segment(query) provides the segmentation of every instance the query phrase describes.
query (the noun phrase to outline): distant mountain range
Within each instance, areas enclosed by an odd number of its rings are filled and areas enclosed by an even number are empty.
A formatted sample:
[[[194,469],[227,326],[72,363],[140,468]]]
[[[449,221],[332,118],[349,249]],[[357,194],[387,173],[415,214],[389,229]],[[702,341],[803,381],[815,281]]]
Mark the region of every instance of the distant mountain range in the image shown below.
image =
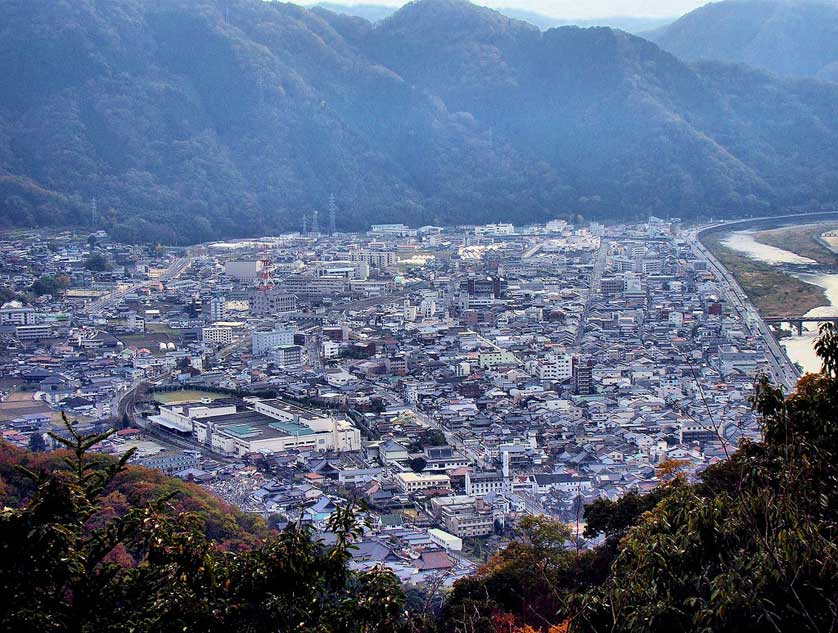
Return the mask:
[[[622,16],[611,16],[594,19],[562,19],[531,11],[513,8],[499,8],[498,12],[508,17],[527,22],[543,30],[561,26],[573,26],[588,27],[603,26],[622,30],[630,33],[637,34],[661,28],[673,22],[675,18],[665,18]],[[385,5],[365,4],[343,4],[332,2],[322,2],[312,6],[326,9],[338,13],[360,17],[372,22],[377,22],[386,18],[396,12],[397,8]]]
[[[378,24],[325,10],[251,0],[124,0],[114,3],[85,0],[57,3],[8,0],[0,33],[0,224],[12,226],[102,225],[120,239],[177,243],[300,229],[302,216],[337,196],[339,229],[362,229],[372,222],[401,221],[416,225],[543,220],[561,215],[634,220],[651,214],[702,217],[768,212],[789,206],[814,207],[838,202],[838,85],[773,77],[745,67],[712,62],[687,65],[646,40],[606,28],[559,28],[546,31],[460,0],[425,0],[408,5]]]
[[[743,63],[782,75],[812,77],[838,82],[838,2],[825,0],[728,0],[706,5],[686,15],[669,25],[644,35],[666,50],[687,61],[706,59]]]

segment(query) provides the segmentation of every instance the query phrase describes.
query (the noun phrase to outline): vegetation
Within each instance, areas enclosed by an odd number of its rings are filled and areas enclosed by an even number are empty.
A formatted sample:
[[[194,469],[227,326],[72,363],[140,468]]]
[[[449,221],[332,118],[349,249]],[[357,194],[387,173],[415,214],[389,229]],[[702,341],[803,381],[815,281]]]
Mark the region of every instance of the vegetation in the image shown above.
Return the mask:
[[[88,454],[90,447],[105,436],[80,437],[69,423],[70,440],[52,436],[69,449],[60,453],[34,454],[1,445],[0,482],[7,506],[0,515],[0,628],[12,631],[301,631],[411,631],[427,633],[524,633],[718,631],[834,631],[838,592],[838,330],[826,324],[816,345],[824,371],[804,377],[788,398],[761,377],[752,402],[761,419],[761,441],[744,441],[730,458],[707,468],[694,483],[678,473],[678,463],[662,465],[666,482],[649,495],[630,494],[616,501],[599,501],[586,509],[585,537],[603,539],[595,549],[581,549],[567,526],[547,517],[524,516],[514,528],[518,538],[484,564],[476,575],[458,580],[441,608],[434,588],[411,589],[411,603],[417,612],[404,615],[405,597],[395,576],[384,570],[354,572],[346,567],[361,526],[351,504],[339,510],[329,522],[338,539],[331,548],[317,542],[306,528],[297,525],[242,550],[220,547],[208,534],[202,511],[190,512],[175,505],[180,497],[197,493],[197,487],[171,489],[168,478],[141,500],[121,491],[126,483],[144,484],[151,472],[126,466],[127,455],[118,460]]]
[[[833,265],[838,264],[838,256],[816,239],[826,231],[835,230],[838,226],[834,223],[807,224],[800,226],[792,226],[755,232],[753,236],[755,240],[764,244],[789,251],[801,256],[806,257],[822,264]]]
[[[789,398],[761,378],[753,402],[762,420],[762,442],[745,441],[731,458],[705,469],[698,482],[690,483],[673,468],[668,482],[649,495],[627,495],[615,502],[601,501],[586,509],[586,537],[601,535],[605,541],[593,550],[581,551],[564,547],[571,534],[560,525],[529,518],[518,526],[523,538],[489,560],[475,576],[457,582],[439,625],[442,631],[629,631],[633,632],[708,631],[827,631],[835,629],[838,600],[838,461],[838,330],[824,325],[816,350],[824,362],[824,372],[805,376]]]
[[[790,2],[786,0],[728,0],[705,5],[687,14],[672,24],[646,35],[653,41],[682,59],[690,61],[709,59],[746,64],[781,75],[812,77],[833,81],[838,79],[838,41],[835,36],[838,31],[838,8],[834,3],[817,0]]]
[[[95,253],[86,259],[84,265],[87,270],[98,272],[104,272],[110,270],[110,265],[106,257],[100,253]]]
[[[744,68],[718,64],[686,65],[645,40],[605,28],[557,28],[547,32],[459,0],[427,0],[411,3],[377,25],[328,11],[254,0],[125,0],[117,4],[82,0],[54,3],[11,0],[5,8],[0,61],[0,226],[78,225],[109,230],[117,240],[180,243],[301,229],[303,215],[337,197],[339,229],[363,228],[371,222],[406,221],[416,225],[545,220],[554,216],[629,219],[676,212],[682,217],[769,212],[782,206],[813,207],[838,202],[838,118],[838,85],[783,80]]]
[[[37,296],[46,295],[58,295],[71,286],[71,279],[65,275],[44,275],[35,280],[30,290]]]
[[[786,274],[776,267],[752,259],[744,255],[735,252],[721,243],[722,234],[714,233],[702,238],[702,242],[728,271],[735,277],[748,297],[763,316],[787,316],[792,305],[792,312],[801,315],[816,307],[829,305],[823,289]]]
[[[20,509],[4,508],[0,515],[0,628],[5,631],[28,632],[172,631],[187,632],[240,631],[355,632],[394,631],[400,622],[404,597],[396,577],[383,569],[355,573],[347,568],[353,540],[361,534],[361,526],[351,505],[335,511],[329,523],[337,542],[329,548],[313,539],[310,529],[295,525],[253,548],[237,553],[220,549],[206,536],[198,514],[180,512],[171,505],[176,490],[145,503],[128,503],[124,512],[115,514],[108,509],[108,491],[131,470],[126,466],[130,452],[117,461],[90,455],[89,449],[108,435],[80,436],[67,424],[72,439],[52,436],[68,448],[63,454],[63,468],[38,472],[20,466],[19,471],[36,490]]]

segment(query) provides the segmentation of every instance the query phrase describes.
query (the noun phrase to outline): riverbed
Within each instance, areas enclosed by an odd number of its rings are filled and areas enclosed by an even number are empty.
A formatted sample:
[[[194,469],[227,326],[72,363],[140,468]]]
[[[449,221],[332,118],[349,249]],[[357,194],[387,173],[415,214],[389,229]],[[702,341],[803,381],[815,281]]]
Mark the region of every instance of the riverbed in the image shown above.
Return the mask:
[[[759,243],[753,237],[754,231],[735,231],[720,240],[723,245],[752,259],[774,266],[815,265],[816,261],[779,248]],[[801,366],[807,372],[818,372],[821,368],[821,364],[814,350],[814,344],[817,334],[818,323],[804,324],[803,336],[797,335],[797,329],[792,330],[793,335],[782,339],[781,343],[790,359]],[[785,272],[805,282],[824,289],[829,305],[815,308],[806,312],[804,316],[833,316],[838,314],[838,274],[828,273],[795,272],[786,268]]]

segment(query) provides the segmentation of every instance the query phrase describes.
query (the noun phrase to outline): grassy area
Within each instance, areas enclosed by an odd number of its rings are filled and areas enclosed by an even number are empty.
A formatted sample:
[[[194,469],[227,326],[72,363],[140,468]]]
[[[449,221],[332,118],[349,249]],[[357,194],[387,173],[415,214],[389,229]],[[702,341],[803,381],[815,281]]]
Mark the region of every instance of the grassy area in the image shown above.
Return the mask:
[[[812,259],[822,264],[833,265],[838,265],[838,256],[819,242],[815,238],[827,231],[838,229],[838,223],[832,222],[785,227],[755,232],[753,236],[756,241],[771,246],[789,251],[801,256]]]
[[[165,323],[146,323],[146,333],[163,334],[173,337],[178,336],[178,331],[174,329]]]
[[[118,339],[127,347],[133,346],[139,349],[146,348],[153,354],[159,354],[159,343],[175,342],[173,337],[165,333],[159,333],[148,332],[141,334],[121,335],[117,335]]]
[[[782,316],[790,314],[802,315],[816,307],[829,305],[824,290],[816,286],[806,283],[786,274],[780,269],[749,258],[722,245],[721,240],[726,236],[722,233],[716,233],[702,239],[703,243],[738,281],[744,291],[763,316]]]
[[[178,390],[180,391],[162,392],[157,392],[153,394],[154,400],[162,404],[167,404],[175,402],[196,401],[206,398],[214,400],[226,397],[226,394],[193,390]]]

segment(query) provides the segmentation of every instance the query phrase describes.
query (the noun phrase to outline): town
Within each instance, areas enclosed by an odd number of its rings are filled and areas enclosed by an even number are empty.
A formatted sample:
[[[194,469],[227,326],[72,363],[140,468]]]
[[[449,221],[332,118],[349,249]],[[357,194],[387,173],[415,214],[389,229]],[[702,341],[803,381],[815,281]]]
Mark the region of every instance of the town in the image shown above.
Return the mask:
[[[302,233],[176,248],[115,243],[106,233],[15,231],[0,238],[0,428],[4,440],[37,451],[55,447],[47,432],[63,434],[62,413],[84,432],[118,429],[101,447],[114,455],[136,447],[134,462],[204,486],[244,511],[263,516],[271,528],[302,520],[322,530],[332,510],[349,499],[362,500],[370,521],[351,563],[361,569],[385,562],[406,583],[440,575],[450,585],[507,542],[510,527],[524,514],[548,514],[568,523],[581,542],[585,503],[652,489],[676,471],[688,478],[734,451],[742,438],[759,435],[750,403],[756,375],[764,373],[782,385],[791,371],[762,320],[688,228],[675,219],[613,226],[560,220],[529,226],[498,224],[450,228],[376,224],[363,235],[318,230],[316,214]]]

